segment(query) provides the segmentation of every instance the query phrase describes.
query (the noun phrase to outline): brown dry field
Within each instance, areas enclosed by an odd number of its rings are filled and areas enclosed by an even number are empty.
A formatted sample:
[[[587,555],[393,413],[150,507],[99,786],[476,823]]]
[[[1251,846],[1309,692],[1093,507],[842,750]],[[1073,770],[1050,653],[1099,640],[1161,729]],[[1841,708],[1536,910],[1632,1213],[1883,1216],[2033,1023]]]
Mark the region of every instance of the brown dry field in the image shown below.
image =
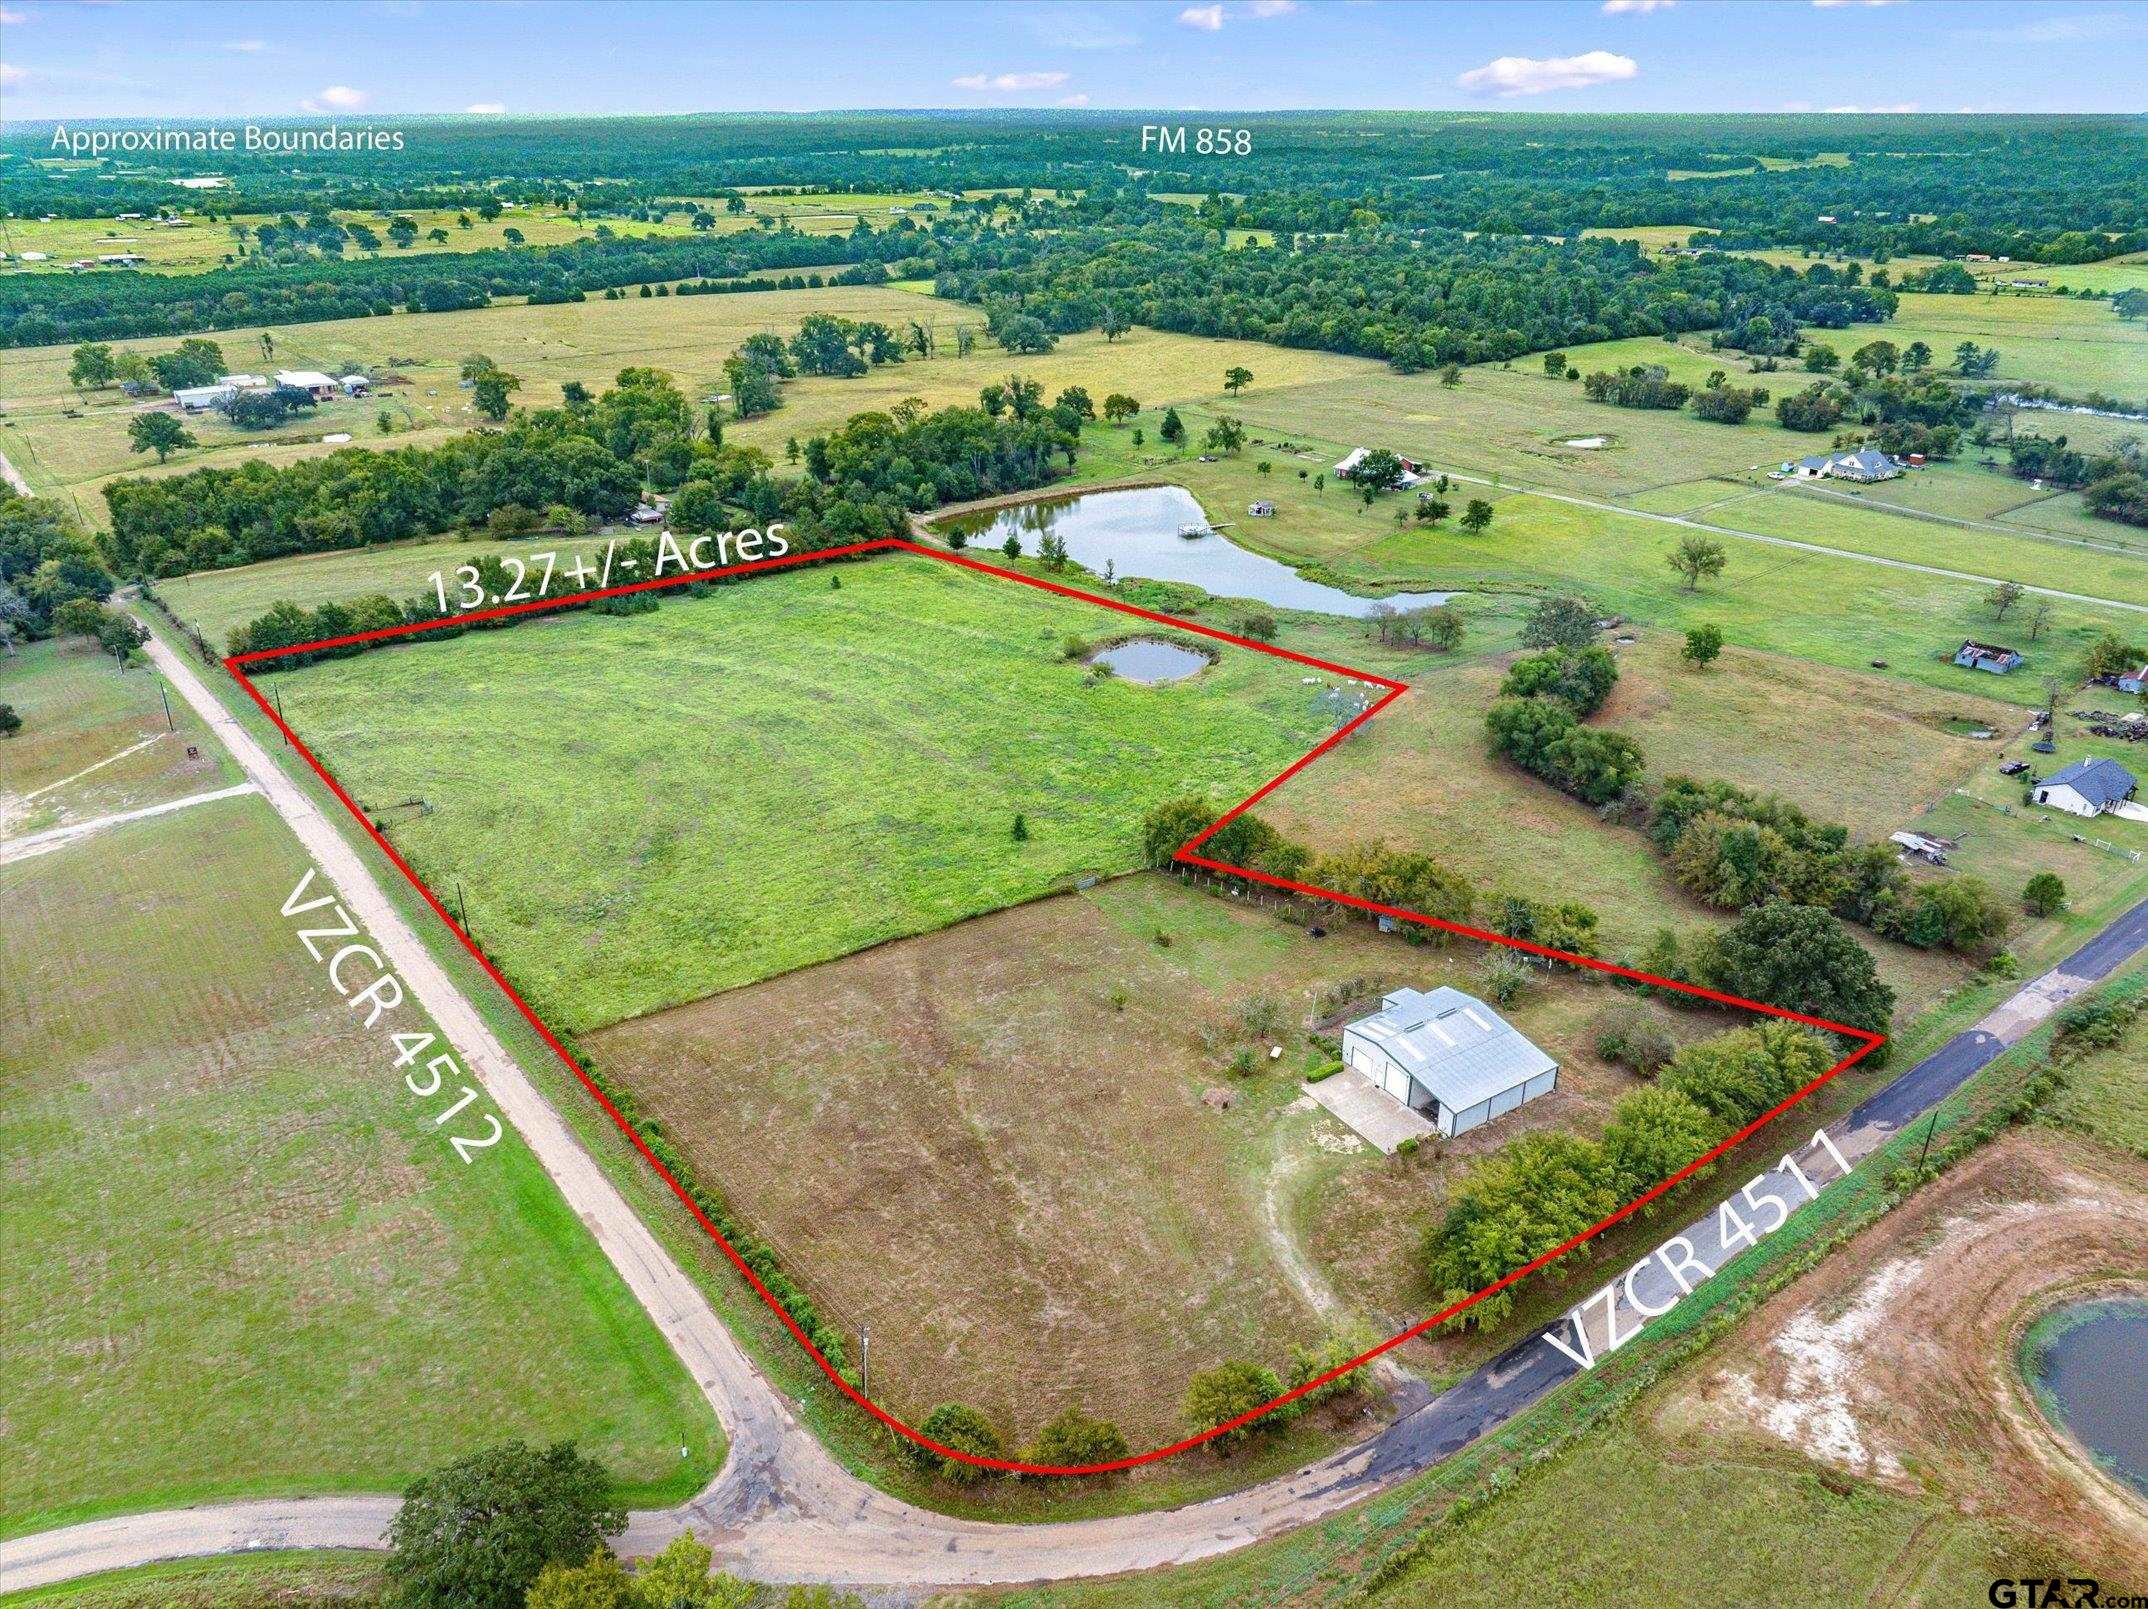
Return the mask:
[[[1319,1322],[1288,1285],[1263,1243],[1256,1191],[1232,1152],[1266,1137],[1252,1107],[1275,1108],[1296,1093],[1279,1073],[1240,1085],[1240,1110],[1216,1114],[1201,1103],[1243,1038],[1232,1019],[1254,993],[1301,996],[1327,973],[1385,948],[1369,938],[1317,944],[1291,929],[1154,877],[1018,907],[613,1027],[586,1041],[599,1063],[625,1077],[678,1143],[852,1336],[870,1326],[873,1395],[911,1417],[948,1398],[979,1406],[1005,1431],[1024,1438],[1070,1404],[1114,1419],[1138,1448],[1176,1433],[1187,1375],[1230,1356],[1286,1366],[1290,1347],[1317,1339]],[[1218,925],[1249,924],[1270,965],[1239,968],[1240,944],[1205,945]],[[1285,1020],[1301,1018],[1311,1000],[1292,998]]]
[[[1861,1234],[1763,1307],[1651,1411],[1657,1431],[1692,1457],[1801,1464],[1809,1458],[1897,1489],[1944,1494],[1962,1514],[2034,1526],[2061,1556],[2117,1586],[2148,1582],[2148,1507],[2103,1473],[2043,1419],[2015,1366],[2024,1327],[2054,1300],[2141,1277],[2148,1268],[2148,1165],[2076,1137],[2029,1130],[2006,1136]],[[1905,1558],[1897,1569],[1912,1577],[1919,1561]]]
[[[586,1041],[600,1064],[625,1079],[694,1161],[851,1335],[870,1325],[874,1395],[909,1413],[952,1398],[977,1405],[1018,1438],[1069,1404],[1113,1418],[1138,1448],[1177,1435],[1187,1377],[1229,1357],[1277,1368],[1328,1328],[1389,1333],[1424,1314],[1413,1254],[1455,1171],[1476,1155],[1538,1125],[1598,1131],[1610,1103],[1635,1081],[1594,1057],[1593,1021],[1622,996],[1566,981],[1541,983],[1507,1014],[1562,1062],[1562,1090],[1465,1143],[1394,1162],[1379,1157],[1299,1092],[1311,1025],[1401,982],[1484,988],[1479,947],[1423,948],[1352,922],[1319,940],[1257,907],[1146,874],[1016,908],[609,1028]],[[1293,1280],[1299,1232],[1312,1239],[1313,1279],[1344,1292],[1337,1311]],[[1251,1032],[1249,1005],[1273,1004],[1270,1033]],[[1227,1070],[1241,1048],[1260,1056],[1250,1077]],[[1724,1025],[1691,1018],[1675,1025],[1688,1035]],[[1204,1093],[1229,1091],[1228,1111],[1204,1105]]]

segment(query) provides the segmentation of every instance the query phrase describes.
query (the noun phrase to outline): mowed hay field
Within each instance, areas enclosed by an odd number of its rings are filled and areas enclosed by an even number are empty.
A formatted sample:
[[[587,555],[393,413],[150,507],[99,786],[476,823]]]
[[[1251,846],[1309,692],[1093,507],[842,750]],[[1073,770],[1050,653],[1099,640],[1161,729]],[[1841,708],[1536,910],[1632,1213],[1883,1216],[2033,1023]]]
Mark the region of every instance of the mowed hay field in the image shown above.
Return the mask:
[[[447,314],[410,314],[207,332],[236,371],[284,368],[397,375],[410,383],[379,386],[369,400],[334,399],[293,427],[266,433],[242,432],[218,414],[190,416],[186,426],[203,445],[176,453],[165,467],[129,448],[127,425],[141,406],[114,388],[80,397],[67,383],[71,347],[23,348],[0,353],[0,449],[38,491],[66,494],[94,525],[107,519],[97,484],[116,473],[172,473],[247,456],[285,462],[334,450],[318,438],[347,431],[356,445],[380,448],[416,444],[481,424],[459,379],[459,364],[470,353],[484,353],[524,382],[517,406],[556,405],[560,385],[571,378],[599,388],[626,366],[655,366],[672,374],[695,401],[726,392],[722,364],[749,335],[768,332],[789,336],[811,312],[900,324],[914,318],[937,327],[952,348],[956,324],[983,322],[977,311],[885,288],[836,287],[819,290],[650,298],[534,306],[516,303]],[[178,337],[111,342],[117,350],[169,351]],[[395,419],[396,434],[379,435],[376,419],[385,408]],[[273,339],[273,357],[263,358],[262,335]],[[168,399],[146,405],[171,409]]]
[[[575,1438],[648,1500],[675,1501],[701,1485],[721,1457],[720,1433],[695,1388],[515,1135],[462,1163],[395,1069],[387,1029],[431,1026],[407,1005],[369,1031],[306,955],[279,909],[308,862],[264,802],[243,796],[128,825],[0,871],[0,1308],[0,1383],[10,1455],[0,1470],[0,1534],[20,1534],[88,1516],[258,1494],[393,1489],[448,1457],[510,1436]]]
[[[1139,822],[1150,805],[1187,791],[1233,800],[1278,771],[1325,731],[1299,667],[1237,647],[1187,682],[1154,688],[1092,678],[1062,651],[1069,634],[1095,642],[1132,634],[1129,618],[927,559],[907,556],[761,577],[628,619],[578,615],[382,651],[269,677],[289,719],[436,888],[464,887],[472,925],[551,1022],[582,1030],[1035,897],[1080,875],[1126,871],[1139,861]]]
[[[158,678],[143,666],[122,671],[113,658],[84,638],[29,643],[11,657],[0,657],[0,703],[11,704],[24,723],[20,732],[0,744],[0,842],[70,823],[139,808],[236,783],[239,773],[183,701],[171,701],[173,724],[168,727]]]

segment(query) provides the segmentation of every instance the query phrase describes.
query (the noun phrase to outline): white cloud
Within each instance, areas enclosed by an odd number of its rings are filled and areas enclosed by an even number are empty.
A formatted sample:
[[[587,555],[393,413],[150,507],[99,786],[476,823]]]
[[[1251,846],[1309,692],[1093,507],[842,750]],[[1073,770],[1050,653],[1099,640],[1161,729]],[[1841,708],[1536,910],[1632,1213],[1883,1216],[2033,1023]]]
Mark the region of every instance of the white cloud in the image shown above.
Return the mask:
[[[368,98],[365,93],[345,85],[330,85],[314,97],[301,102],[301,109],[309,113],[350,112],[361,108]]]
[[[951,80],[954,87],[972,90],[992,90],[1012,92],[1052,88],[1065,83],[1070,75],[1063,71],[1026,71],[989,75],[982,73],[960,75]]]
[[[1059,99],[1056,104],[1061,107],[1067,107],[1072,108],[1085,107],[1089,104],[1090,98],[1086,93],[1077,93]]]
[[[1456,82],[1467,91],[1509,98],[1633,79],[1638,73],[1637,63],[1630,57],[1597,49],[1570,57],[1538,59],[1508,55],[1460,75]]]
[[[1813,7],[1821,9],[1835,9],[1851,7],[1874,8],[1898,3],[1898,0],[1812,0]]]
[[[224,42],[223,48],[233,52],[250,54],[261,53],[267,49],[266,42],[260,39],[244,39]]]
[[[1600,9],[1607,15],[1635,14],[1642,15],[1673,8],[1677,0],[1605,0]]]
[[[478,102],[465,107],[466,114],[487,115],[503,115],[506,109],[503,103],[495,102]]]
[[[24,24],[29,20],[28,14],[10,9],[0,8],[0,25],[17,26]]]
[[[1299,0],[1254,0],[1250,11],[1255,18],[1266,19],[1289,15],[1300,9]]]
[[[0,85],[9,86],[19,85],[27,81],[28,75],[24,69],[9,63],[0,62]]]
[[[1212,4],[1204,6],[1189,6],[1179,13],[1178,20],[1182,25],[1204,31],[1217,32],[1223,27],[1223,8],[1221,4]]]
[[[1873,115],[1914,113],[1919,110],[1919,102],[1904,102],[1894,104],[1865,106],[1854,104],[1831,106],[1825,109],[1829,114],[1858,114]]]

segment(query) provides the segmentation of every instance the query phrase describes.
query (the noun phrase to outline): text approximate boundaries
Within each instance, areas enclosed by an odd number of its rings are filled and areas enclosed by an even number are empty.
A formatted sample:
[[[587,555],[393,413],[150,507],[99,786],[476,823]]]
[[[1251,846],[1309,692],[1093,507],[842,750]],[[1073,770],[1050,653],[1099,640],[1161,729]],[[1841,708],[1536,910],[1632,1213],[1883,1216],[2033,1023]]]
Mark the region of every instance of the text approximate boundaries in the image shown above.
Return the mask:
[[[223,664],[272,723],[609,1117],[839,1391],[867,1414],[914,1443],[961,1463],[1012,1473],[1074,1477],[1122,1471],[1181,1454],[1267,1415],[1411,1340],[1558,1259],[1665,1194],[1886,1042],[1884,1035],[1748,999],[1224,862],[1197,853],[1213,835],[1349,736],[1409,689],[1403,683],[905,539],[886,538],[497,607],[227,657]],[[1385,688],[1382,696],[1176,851],[1173,858],[1187,864],[1539,956],[1825,1030],[1859,1042],[1857,1048],[1800,1089],[1622,1208],[1508,1274],[1317,1377],[1215,1427],[1148,1451],[1105,1462],[1080,1465],[1046,1465],[969,1453],[937,1442],[870,1400],[839,1373],[608,1098],[246,674],[242,667],[291,654],[387,639],[692,582],[885,551],[912,553]]]

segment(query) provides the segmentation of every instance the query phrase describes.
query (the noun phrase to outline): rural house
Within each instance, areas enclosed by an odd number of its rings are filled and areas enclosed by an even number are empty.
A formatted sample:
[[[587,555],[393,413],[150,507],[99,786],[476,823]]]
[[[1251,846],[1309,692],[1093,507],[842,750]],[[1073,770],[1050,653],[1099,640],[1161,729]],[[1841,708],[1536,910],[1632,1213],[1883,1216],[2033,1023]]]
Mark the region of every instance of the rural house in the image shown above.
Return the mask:
[[[1903,473],[1901,466],[1885,453],[1868,446],[1852,452],[1811,456],[1797,461],[1794,466],[1788,466],[1799,479],[1839,478],[1862,483],[1875,482],[1898,477]]]
[[[2114,760],[2100,758],[2077,761],[2037,783],[2033,790],[2033,802],[2080,816],[2095,817],[2132,798],[2138,787],[2137,779]]]
[[[1557,1064],[1481,1000],[1446,985],[1429,992],[1402,988],[1385,995],[1380,1012],[1346,1026],[1343,1036],[1344,1061],[1392,1099],[1425,1116],[1447,1137],[1462,1134],[1556,1088]]]
[[[1345,479],[1369,454],[1369,450],[1363,447],[1355,447],[1332,467],[1331,474],[1338,479]],[[1406,457],[1396,454],[1404,475],[1398,485],[1405,488],[1420,484],[1428,478],[1424,466]]]
[[[215,385],[177,388],[172,394],[184,412],[201,412],[228,405],[236,395],[236,387],[220,383]]]
[[[274,378],[278,387],[305,390],[318,402],[327,400],[337,392],[337,384],[330,376],[316,371],[277,371]]]
[[[2010,673],[2024,663],[2024,656],[2012,648],[1968,640],[1963,643],[1953,658],[1953,663],[1960,667],[2000,674]]]

